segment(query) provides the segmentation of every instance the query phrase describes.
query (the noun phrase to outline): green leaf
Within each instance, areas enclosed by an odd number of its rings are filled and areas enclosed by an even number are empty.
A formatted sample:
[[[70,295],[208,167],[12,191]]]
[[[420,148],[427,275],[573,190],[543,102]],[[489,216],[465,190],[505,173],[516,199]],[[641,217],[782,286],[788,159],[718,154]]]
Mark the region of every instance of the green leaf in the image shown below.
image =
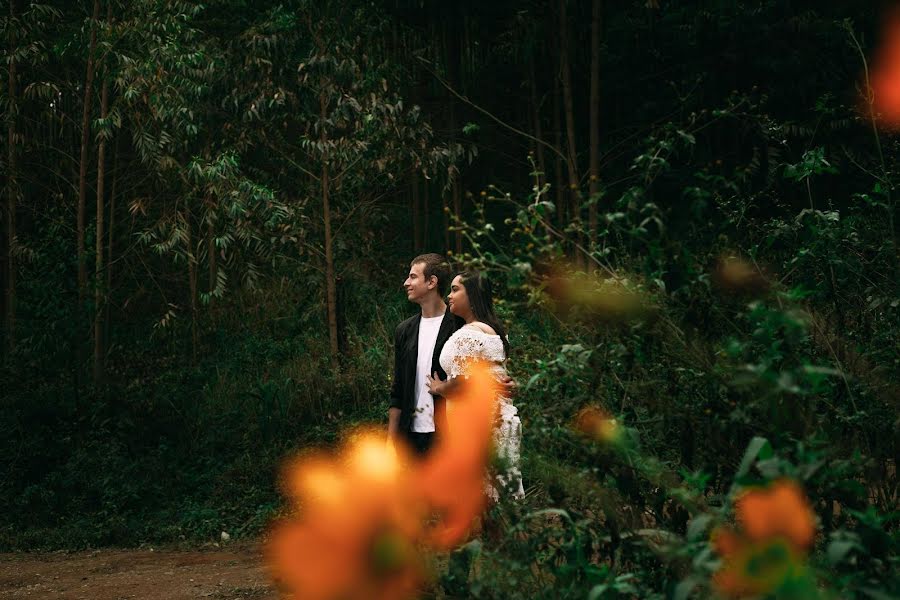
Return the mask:
[[[690,577],[679,582],[675,588],[673,595],[673,600],[686,600],[690,597],[690,593],[695,589],[699,582],[696,578]]]
[[[876,600],[896,600],[896,597],[876,589],[870,588],[860,588],[860,591],[867,595],[867,596]]]
[[[771,457],[773,453],[771,445],[766,438],[756,436],[750,442],[744,454],[735,476],[735,478],[741,478],[748,474],[750,469],[754,462],[758,458],[766,459]]]
[[[712,515],[706,514],[700,514],[691,520],[687,529],[687,539],[691,541],[697,540],[701,537],[708,527],[713,518]]]
[[[849,540],[834,540],[829,543],[827,550],[827,557],[830,564],[835,565],[843,561],[850,551],[858,547],[858,545],[855,541]]]

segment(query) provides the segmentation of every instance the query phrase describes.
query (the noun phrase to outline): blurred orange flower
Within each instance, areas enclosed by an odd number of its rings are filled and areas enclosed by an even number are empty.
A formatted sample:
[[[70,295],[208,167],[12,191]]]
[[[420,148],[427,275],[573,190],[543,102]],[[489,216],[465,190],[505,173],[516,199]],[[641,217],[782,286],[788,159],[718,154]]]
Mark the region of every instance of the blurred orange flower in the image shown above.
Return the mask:
[[[815,536],[815,518],[802,490],[795,481],[780,480],[766,488],[755,488],[742,492],[735,501],[737,521],[741,524],[741,532],[737,533],[729,528],[720,527],[713,531],[711,540],[716,553],[723,558],[723,565],[713,578],[714,587],[724,596],[737,598],[764,595],[776,590],[789,578],[803,578],[805,571],[805,555]]]
[[[622,435],[621,429],[616,419],[610,416],[607,412],[600,408],[595,406],[588,406],[580,410],[575,418],[574,427],[579,431],[595,440],[606,443],[611,444],[617,443],[621,439]]]
[[[563,263],[542,267],[548,270],[545,281],[547,293],[561,312],[565,312],[574,306],[597,319],[613,321],[625,320],[640,316],[648,308],[644,294],[638,290],[634,283],[623,277],[603,278],[594,273],[585,273]]]
[[[398,599],[414,597],[426,575],[423,554],[429,546],[445,549],[462,542],[476,516],[484,507],[484,477],[490,452],[498,385],[486,366],[474,365],[461,393],[454,396],[448,415],[449,426],[431,456],[424,462],[412,463],[402,449],[387,446],[383,433],[362,431],[352,436],[338,456],[312,452],[291,462],[284,471],[283,488],[301,511],[301,517],[276,524],[266,550],[274,578],[297,597],[312,600],[353,599]]]
[[[332,515],[332,519],[306,519],[302,521],[285,523],[276,530],[268,546],[271,567],[276,581],[299,598],[330,600],[337,598],[360,599],[376,598],[391,599],[414,597],[425,572],[417,545],[420,533],[418,520],[391,508],[385,503],[373,503],[359,510],[348,510]],[[348,504],[356,509],[361,508],[348,500]]]
[[[713,577],[714,586],[720,594],[727,597],[736,598],[763,596],[776,590],[790,577],[799,575],[804,570],[803,559],[792,546],[782,538],[775,538],[757,543],[742,540],[735,546],[729,549],[731,553],[723,555],[724,565]]]
[[[717,286],[727,292],[742,293],[754,296],[762,295],[768,291],[771,284],[762,272],[755,266],[739,258],[732,256],[722,256],[718,261],[716,268],[713,274],[713,279]]]
[[[336,598],[366,599],[373,598],[393,599],[413,597],[425,573],[418,548],[423,534],[421,502],[417,500],[404,457],[385,446],[383,436],[366,433],[349,442],[340,458],[312,455],[295,461],[288,469],[285,486],[303,510],[301,519],[280,523],[273,532],[267,551],[273,574],[282,586],[302,598],[330,600]]]
[[[759,541],[778,536],[785,537],[796,549],[803,550],[812,545],[815,534],[815,520],[814,515],[802,490],[797,483],[789,480],[779,480],[768,488],[750,490],[743,493],[736,501],[737,518],[748,538],[754,541]]]
[[[868,95],[865,108],[867,113],[871,113],[878,122],[884,126],[894,129],[900,127],[900,13],[895,11],[887,20],[883,30],[883,39],[873,62],[873,66],[870,76]]]
[[[493,423],[497,408],[498,385],[486,365],[479,363],[472,366],[463,390],[448,402],[448,430],[440,439],[434,453],[422,466],[416,478],[424,498],[431,507],[438,512],[440,519],[430,531],[429,541],[439,548],[449,548],[463,540],[474,518],[482,511],[485,502],[484,485],[486,469],[491,453]]]

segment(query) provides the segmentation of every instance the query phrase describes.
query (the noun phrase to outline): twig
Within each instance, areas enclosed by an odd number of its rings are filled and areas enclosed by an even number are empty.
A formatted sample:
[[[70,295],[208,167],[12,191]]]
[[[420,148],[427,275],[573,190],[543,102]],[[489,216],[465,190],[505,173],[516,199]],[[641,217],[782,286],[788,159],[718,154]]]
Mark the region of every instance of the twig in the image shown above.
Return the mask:
[[[430,73],[450,92],[459,99],[490,118],[502,126],[514,132],[548,148],[563,160],[568,163],[568,159],[554,146],[506,123],[485,109],[471,101],[465,96],[460,94],[433,70],[428,65],[428,61],[420,56],[415,57],[424,65],[426,70]]]

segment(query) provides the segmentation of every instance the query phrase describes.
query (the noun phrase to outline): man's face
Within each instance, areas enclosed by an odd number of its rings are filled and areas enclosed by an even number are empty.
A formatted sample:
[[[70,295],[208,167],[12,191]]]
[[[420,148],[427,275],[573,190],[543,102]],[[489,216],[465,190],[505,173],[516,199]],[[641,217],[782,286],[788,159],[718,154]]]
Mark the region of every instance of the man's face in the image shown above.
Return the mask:
[[[404,287],[407,293],[408,300],[412,302],[419,303],[437,286],[437,279],[434,275],[427,281],[424,274],[425,263],[416,263],[411,266],[409,274],[404,283]]]

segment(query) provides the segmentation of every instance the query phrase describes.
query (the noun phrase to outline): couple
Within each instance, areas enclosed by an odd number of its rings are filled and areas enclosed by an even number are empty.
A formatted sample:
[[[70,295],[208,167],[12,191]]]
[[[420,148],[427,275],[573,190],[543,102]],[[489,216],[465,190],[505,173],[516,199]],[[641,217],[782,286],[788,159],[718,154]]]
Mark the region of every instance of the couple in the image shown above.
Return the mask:
[[[513,497],[520,498],[524,493],[519,465],[521,426],[517,411],[510,399],[515,384],[508,376],[505,367],[509,346],[503,325],[494,313],[491,283],[478,272],[463,272],[453,276],[448,262],[442,255],[430,253],[418,256],[411,262],[409,274],[404,284],[408,299],[420,306],[420,313],[400,323],[395,331],[395,365],[389,412],[389,437],[393,443],[407,443],[420,458],[428,454],[440,432],[447,427],[446,409],[460,383],[458,377],[466,376],[468,367],[476,360],[486,361],[505,391],[498,399],[498,419],[494,429],[494,447],[505,469],[496,478],[500,488],[512,490]],[[489,484],[486,491],[495,500],[500,499],[496,487]],[[442,299],[448,293],[449,307]]]

